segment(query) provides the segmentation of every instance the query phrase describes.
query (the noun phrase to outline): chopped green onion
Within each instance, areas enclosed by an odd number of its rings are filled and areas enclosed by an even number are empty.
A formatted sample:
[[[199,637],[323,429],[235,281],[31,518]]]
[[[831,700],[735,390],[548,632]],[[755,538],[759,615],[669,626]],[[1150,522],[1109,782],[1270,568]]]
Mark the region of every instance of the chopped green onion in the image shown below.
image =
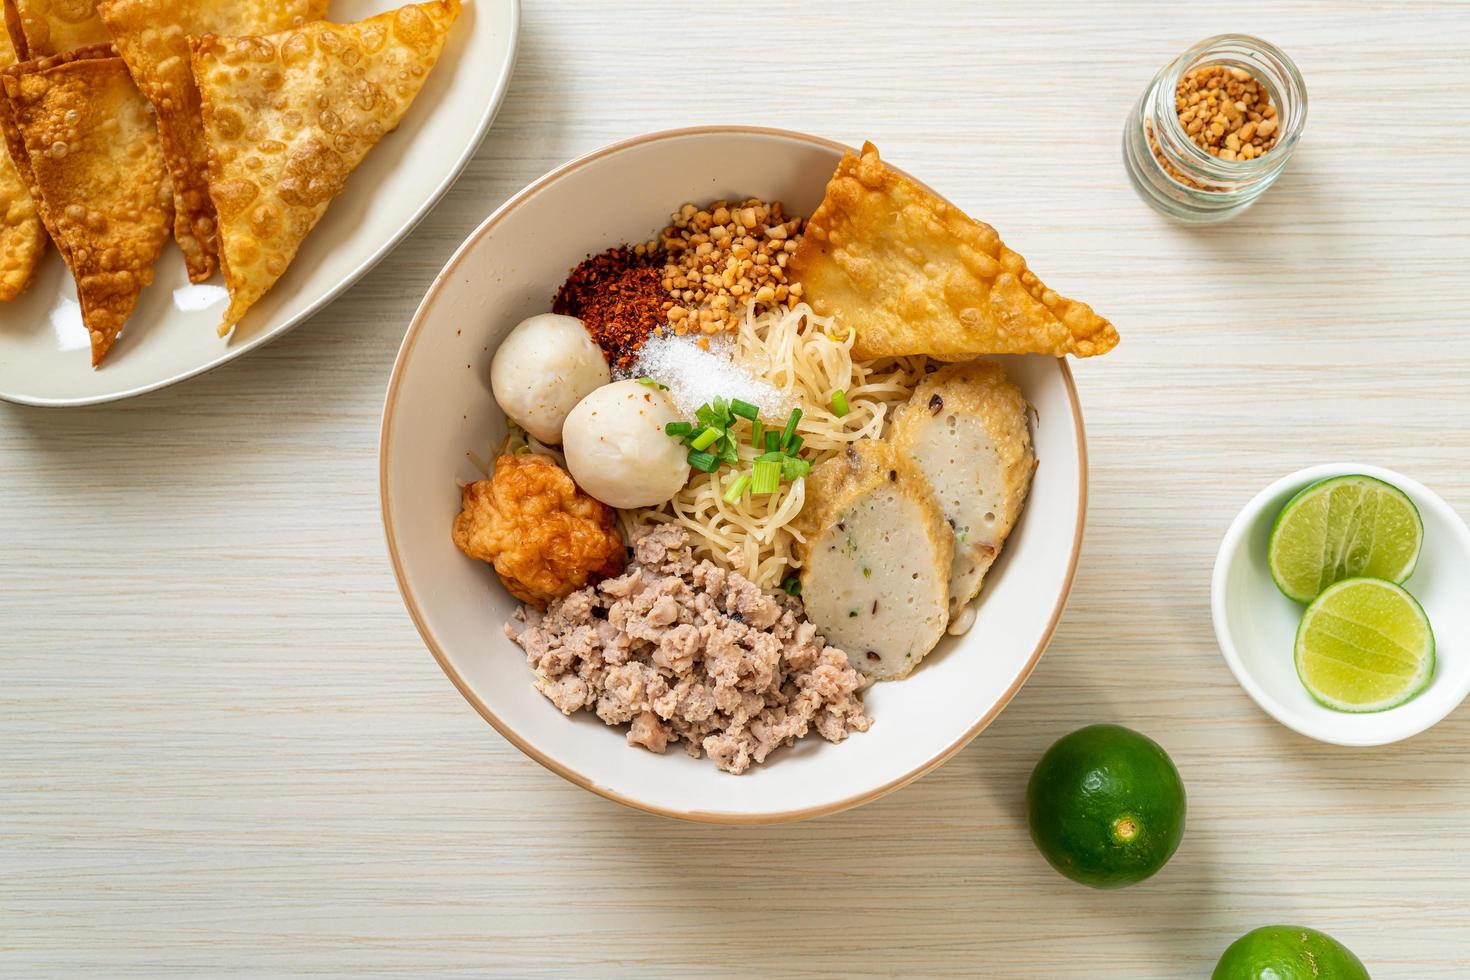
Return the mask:
[[[768,494],[776,492],[779,487],[782,467],[782,463],[766,460],[760,460],[754,464],[751,490],[752,494]]]
[[[786,448],[787,453],[793,456],[798,454],[801,447],[804,443],[803,437],[796,435],[790,441]]]
[[[695,450],[689,453],[687,457],[688,464],[692,467],[706,473],[711,473],[719,468],[720,463],[717,457],[707,452]]]
[[[758,417],[752,421],[752,429],[751,444],[759,449],[763,446],[763,426]]]
[[[788,594],[794,596],[800,596],[802,593],[802,585],[800,579],[795,576],[791,576],[782,581],[780,588]]]
[[[690,444],[691,448],[698,451],[702,451],[706,450],[723,436],[721,430],[711,427],[707,427],[694,437]]]
[[[756,457],[756,462],[772,462],[781,463],[790,458],[783,452],[778,450],[764,453]]]
[[[764,433],[764,449],[768,452],[774,452],[779,451],[780,445],[781,433],[774,430],[769,430]]]
[[[782,462],[782,474],[784,479],[791,481],[808,476],[811,470],[811,465],[809,461],[788,455]]]
[[[845,392],[839,388],[832,394],[831,403],[834,414],[839,417],[842,417],[849,413],[850,407]]]
[[[723,499],[728,503],[737,503],[752,480],[750,474],[744,474],[737,479],[723,495]]]
[[[720,396],[716,396],[713,401],[712,405],[715,415],[720,418],[728,420],[730,413],[730,404],[728,400]]]
[[[665,391],[670,390],[667,386],[649,377],[642,377],[636,380],[641,385]]]
[[[727,431],[717,445],[718,454],[723,463],[734,465],[739,463],[739,452],[737,444],[733,437]]]
[[[803,415],[799,408],[793,410],[786,424],[780,439],[779,445],[783,448],[787,446],[795,435],[797,425]]]
[[[685,436],[691,434],[693,430],[693,424],[687,421],[675,421],[666,423],[665,428],[666,435],[671,436]]]
[[[729,407],[733,415],[755,422],[759,417],[759,407],[739,399],[731,399]]]

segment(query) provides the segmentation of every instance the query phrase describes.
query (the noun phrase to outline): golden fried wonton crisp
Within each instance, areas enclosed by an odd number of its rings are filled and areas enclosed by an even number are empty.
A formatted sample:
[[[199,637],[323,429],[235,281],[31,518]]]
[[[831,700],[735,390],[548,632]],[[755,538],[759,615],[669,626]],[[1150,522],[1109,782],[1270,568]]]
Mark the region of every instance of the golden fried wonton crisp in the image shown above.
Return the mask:
[[[193,68],[202,98],[204,130],[209,153],[210,192],[218,215],[219,259],[231,300],[219,332],[226,335],[286,271],[304,238],[318,222],[351,173],[383,135],[395,129],[438,59],[450,28],[460,11],[459,0],[437,0],[404,7],[349,26],[320,22],[266,37],[190,37]]]
[[[5,0],[6,23],[18,53],[24,58],[32,59],[69,52],[79,48],[109,42],[108,32],[95,12],[98,0]]]
[[[141,91],[155,107],[161,140],[175,189],[175,235],[186,260],[192,282],[208,280],[215,269],[215,212],[209,197],[207,168],[208,158],[201,118],[200,97],[191,69],[188,36],[268,34],[300,26],[326,15],[328,0],[102,0],[97,9]]]
[[[46,239],[42,223],[32,200],[26,180],[11,160],[7,151],[0,145],[0,301],[12,300],[26,288],[44,251]],[[0,31],[0,71],[13,65],[17,59],[6,32]]]
[[[6,97],[5,125],[7,142],[14,152],[18,140],[27,161],[19,168],[27,174],[40,215],[75,277],[84,323],[90,332],[93,366],[98,365],[118,336],[142,289],[153,281],[153,265],[168,237],[172,214],[172,196],[152,111],[134,86],[122,58],[89,56],[86,51],[16,66],[0,77]]]
[[[14,109],[9,97],[6,79],[18,79],[23,75],[41,75],[55,68],[80,61],[114,58],[117,54],[110,44],[101,44],[78,49],[62,54],[22,62],[0,70],[0,132],[3,136],[9,157],[28,192],[39,218],[45,227],[46,216],[24,135],[18,125]],[[71,263],[66,241],[56,241],[65,261]]]
[[[1116,329],[1085,304],[1059,296],[1037,278],[1020,255],[1006,247],[993,227],[972,219],[925,188],[884,166],[874,145],[867,143],[860,158],[845,154],[827,188],[825,199],[812,216],[788,271],[803,286],[803,296],[820,315],[834,315],[857,334],[852,355],[858,358],[924,354],[946,359],[964,359],[980,355],[1035,353],[1084,357],[1108,353],[1119,341]]]

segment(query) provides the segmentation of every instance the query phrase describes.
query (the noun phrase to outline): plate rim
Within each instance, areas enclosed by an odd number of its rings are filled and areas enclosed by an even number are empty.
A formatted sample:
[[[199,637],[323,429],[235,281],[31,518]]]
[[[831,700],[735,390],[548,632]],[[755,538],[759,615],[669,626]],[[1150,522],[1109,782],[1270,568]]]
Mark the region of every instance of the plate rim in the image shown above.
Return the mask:
[[[485,721],[527,757],[571,783],[608,800],[639,811],[692,822],[736,826],[770,825],[819,818],[869,803],[906,786],[948,761],[993,722],[1027,681],[1056,632],[1075,581],[1088,509],[1089,459],[1080,399],[1070,366],[1065,358],[1057,358],[1072,414],[1078,449],[1078,508],[1068,565],[1055,605],[1035,647],[1020,673],[996,702],[975,724],[929,759],[884,784],[829,803],[767,813],[671,809],[650,805],[605,786],[534,748],[480,698],[449,661],[425,619],[405,574],[391,511],[387,461],[391,452],[391,424],[406,363],[426,322],[426,313],[470,252],[506,215],[549,185],[601,159],[649,143],[699,136],[740,134],[776,137],[814,145],[841,153],[856,153],[855,149],[838,141],[799,131],[773,127],[711,124],[660,130],[615,141],[571,159],[531,182],[499,206],[460,244],[433,281],[410,322],[396,356],[385,395],[379,434],[379,499],[383,531],[399,594],[424,644],[457,690]]]
[[[504,102],[518,60],[522,22],[521,0],[506,0],[511,7],[509,54],[497,76],[485,109],[465,150],[442,181],[396,232],[388,237],[356,267],[300,312],[237,347],[226,346],[220,356],[167,378],[145,383],[118,392],[65,398],[40,398],[0,391],[0,402],[39,408],[77,408],[101,405],[133,398],[179,384],[211,372],[287,334],[323,310],[375,268],[405,241],[451,189],[478,152]]]

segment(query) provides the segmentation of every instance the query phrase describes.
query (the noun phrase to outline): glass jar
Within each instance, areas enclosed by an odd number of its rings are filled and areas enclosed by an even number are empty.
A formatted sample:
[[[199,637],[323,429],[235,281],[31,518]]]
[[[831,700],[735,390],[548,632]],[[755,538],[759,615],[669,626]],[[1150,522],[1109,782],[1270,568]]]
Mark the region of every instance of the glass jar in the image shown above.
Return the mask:
[[[1126,121],[1123,144],[1125,163],[1136,190],[1155,209],[1183,221],[1201,223],[1224,221],[1253,203],[1283,172],[1304,129],[1308,104],[1305,84],[1295,65],[1280,49],[1261,39],[1238,33],[1210,37],[1187,50],[1156,75]],[[1276,111],[1278,142],[1263,154],[1248,160],[1228,160],[1210,154],[1191,139],[1179,118],[1175,100],[1179,82],[1186,73],[1207,65],[1222,65],[1248,72],[1265,88]]]

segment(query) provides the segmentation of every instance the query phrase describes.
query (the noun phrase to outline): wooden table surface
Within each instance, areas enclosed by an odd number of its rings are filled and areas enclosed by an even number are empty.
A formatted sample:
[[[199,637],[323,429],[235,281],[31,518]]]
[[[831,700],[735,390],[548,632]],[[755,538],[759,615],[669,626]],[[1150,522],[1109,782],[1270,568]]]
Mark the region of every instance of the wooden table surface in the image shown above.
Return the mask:
[[[1382,979],[1470,976],[1469,708],[1405,744],[1363,751],[1319,745],[1276,725],[1239,690],[1218,654],[1208,614],[1208,576],[1218,540],[1235,511],[1264,483],[1308,463],[1354,458],[1403,470],[1470,514],[1470,200],[1465,185],[1470,7],[1460,3],[880,3],[693,5],[675,17],[657,0],[528,2],[519,68],[498,122],[463,179],[409,241],[336,304],[272,347],[172,390],[93,410],[0,409],[0,976],[438,975],[980,975],[1013,978],[1201,978],[1238,933],[1275,920],[1319,926],[1349,943]],[[1091,447],[1091,509],[1080,572],[1060,631],[1026,687],[992,727],[940,771],[866,808],[804,824],[752,830],[688,825],[632,812],[575,788],[522,757],[462,701],[422,646],[397,596],[379,526],[376,452],[380,402],[403,329],[436,271],[479,220],[529,180],[578,153],[644,131],[709,121],[785,125],[856,143],[865,138],[999,230],[1055,288],[1089,301],[1119,325],[1125,341],[1112,356],[1076,365]],[[1254,209],[1227,225],[1195,231],[1160,218],[1133,196],[1120,159],[1121,120],[1154,72],[1195,40],[1230,29],[1267,36],[1299,61],[1313,100],[1306,137],[1284,178]],[[1030,845],[1021,813],[1025,778],[1052,739],[1097,720],[1138,726],[1173,753],[1191,794],[1188,833],[1174,861],[1152,882],[1123,892],[1096,893],[1057,877]]]

